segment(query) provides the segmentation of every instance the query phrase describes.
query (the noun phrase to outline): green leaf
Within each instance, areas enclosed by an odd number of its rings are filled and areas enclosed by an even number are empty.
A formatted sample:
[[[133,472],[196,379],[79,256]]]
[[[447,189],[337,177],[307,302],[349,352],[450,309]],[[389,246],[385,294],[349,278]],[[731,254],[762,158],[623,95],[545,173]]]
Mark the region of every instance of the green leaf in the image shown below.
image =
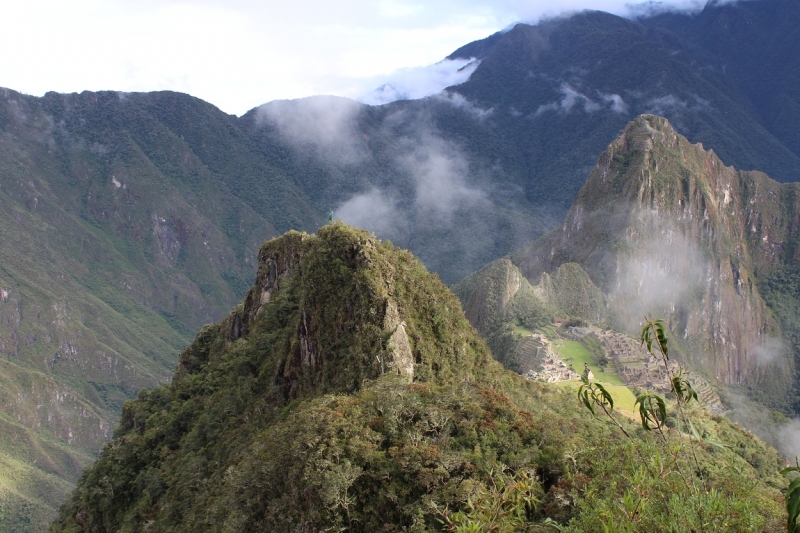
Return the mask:
[[[785,496],[787,515],[788,513],[787,528],[789,533],[798,533],[799,528],[797,522],[800,513],[800,488],[800,475],[790,483]],[[784,469],[780,473],[784,476],[791,472],[800,472],[800,468],[796,467],[789,467]]]
[[[703,440],[701,436],[699,434],[697,430],[691,420],[691,419],[686,418],[689,425],[692,435],[698,440]]]
[[[652,431],[651,424],[656,428],[660,428],[666,418],[666,404],[663,398],[653,393],[647,393],[638,397],[633,407],[639,406],[638,408],[643,428],[648,431]]]
[[[610,406],[609,410],[613,410],[614,406],[614,402],[612,397],[609,392],[605,389],[603,385],[598,383],[594,385],[600,392],[602,396],[602,401]]]

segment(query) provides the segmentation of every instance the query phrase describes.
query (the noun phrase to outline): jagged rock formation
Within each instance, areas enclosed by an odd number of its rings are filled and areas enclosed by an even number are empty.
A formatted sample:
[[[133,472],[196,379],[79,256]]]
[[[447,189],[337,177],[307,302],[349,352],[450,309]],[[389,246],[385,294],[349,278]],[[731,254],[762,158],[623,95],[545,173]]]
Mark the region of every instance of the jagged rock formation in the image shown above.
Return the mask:
[[[561,265],[551,273],[543,273],[536,285],[532,285],[509,258],[501,258],[453,286],[453,290],[463,302],[465,314],[470,322],[487,340],[495,356],[505,367],[523,374],[538,369],[540,362],[524,339],[520,339],[514,329],[521,327],[532,330],[550,323],[558,313],[589,320],[597,324],[606,324],[610,316],[606,297],[594,284],[580,265],[573,263]]]
[[[551,273],[544,272],[541,276],[539,282],[534,288],[535,293],[550,307],[568,315],[582,318],[596,324],[603,324],[609,321],[609,304],[605,296],[592,281],[585,271],[576,263],[563,263]]]
[[[531,358],[528,350],[518,350],[518,342],[513,330],[518,326],[534,329],[552,321],[553,311],[545,302],[541,296],[541,288],[534,287],[522,276],[517,268],[507,259],[501,259],[492,263],[453,286],[453,290],[459,297],[463,303],[465,315],[487,341],[495,356],[505,367],[523,374],[537,367],[539,362]]]
[[[681,137],[665,119],[647,114],[632,121],[597,161],[562,226],[523,249],[482,269],[455,286],[469,319],[487,339],[503,364],[523,373],[534,368],[520,365],[519,336],[513,332],[527,310],[543,320],[560,314],[609,325],[635,335],[643,316],[665,317],[676,341],[674,348],[685,364],[719,384],[744,386],[755,399],[788,412],[792,410],[793,370],[800,350],[798,321],[800,302],[794,280],[800,268],[800,197],[798,184],[780,184],[757,172],[741,172],[724,165],[714,153]],[[509,305],[521,287],[530,288],[531,297],[515,307]]]

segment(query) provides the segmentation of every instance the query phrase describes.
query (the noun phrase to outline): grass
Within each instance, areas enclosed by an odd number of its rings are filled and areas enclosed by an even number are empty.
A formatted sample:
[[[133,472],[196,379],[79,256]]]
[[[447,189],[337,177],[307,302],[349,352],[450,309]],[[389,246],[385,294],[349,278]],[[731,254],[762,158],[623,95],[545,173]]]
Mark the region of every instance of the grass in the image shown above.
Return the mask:
[[[614,412],[618,411],[631,418],[636,419],[634,415],[635,413],[634,406],[636,398],[632,391],[624,385],[615,384],[603,382],[603,385],[611,395],[614,401]],[[575,380],[556,382],[553,384],[561,388],[577,391],[581,381]],[[603,380],[596,380],[601,382]]]
[[[561,340],[553,342],[553,347],[559,354],[562,360],[573,365],[575,371],[581,372],[585,363],[593,373],[596,380],[600,382],[619,385],[624,385],[624,381],[620,378],[614,369],[613,365],[609,365],[604,372],[595,363],[592,357],[592,353],[580,342],[571,340]]]
[[[523,326],[517,325],[514,329],[514,333],[521,335],[528,336],[533,334],[534,332],[528,329]]]
[[[592,354],[587,347],[580,342],[571,340],[560,340],[553,343],[554,348],[565,362],[571,363],[576,371],[581,372],[585,362],[594,374],[595,381],[602,383],[614,400],[615,410],[619,410],[628,416],[632,417],[634,412],[634,406],[636,398],[610,364],[604,373],[593,361]],[[561,386],[577,389],[580,383],[576,380],[557,383]]]
[[[556,331],[556,327],[553,325],[550,325],[539,328],[535,332],[552,339],[554,338],[558,338]]]

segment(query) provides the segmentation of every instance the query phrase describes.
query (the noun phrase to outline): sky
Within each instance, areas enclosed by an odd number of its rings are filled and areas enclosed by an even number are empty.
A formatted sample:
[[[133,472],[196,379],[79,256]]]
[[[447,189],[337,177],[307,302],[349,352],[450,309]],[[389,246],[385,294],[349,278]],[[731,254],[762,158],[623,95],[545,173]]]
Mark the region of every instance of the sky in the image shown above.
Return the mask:
[[[235,0],[0,0],[3,24],[0,34],[0,86],[40,97],[47,91],[67,92],[114,90],[127,92],[165,90],[185,92],[208,101],[228,113],[239,115],[261,104],[278,99],[292,99],[321,94],[348,96],[374,105],[396,98],[425,96],[468,77],[469,71],[456,72],[463,64],[437,63],[461,46],[521,22],[531,22],[583,9],[598,9],[629,16],[632,4],[623,0]],[[665,0],[668,6],[697,10],[705,0]],[[369,92],[388,83],[392,87],[379,93]]]

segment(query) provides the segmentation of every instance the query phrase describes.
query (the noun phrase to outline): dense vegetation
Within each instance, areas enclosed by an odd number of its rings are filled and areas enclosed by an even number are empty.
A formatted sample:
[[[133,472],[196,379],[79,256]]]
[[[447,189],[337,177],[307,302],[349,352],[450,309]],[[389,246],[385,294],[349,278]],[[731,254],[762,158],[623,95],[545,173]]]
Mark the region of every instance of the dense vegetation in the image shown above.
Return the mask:
[[[633,438],[582,410],[572,392],[528,380],[500,368],[462,315],[457,299],[410,254],[339,223],[322,228],[317,236],[293,233],[269,242],[261,249],[259,275],[245,302],[221,323],[205,327],[183,353],[173,383],[143,393],[125,406],[120,427],[94,467],[87,471],[50,531],[446,531],[475,531],[552,531],[552,522],[567,531],[596,531],[600,523],[615,531],[709,531],[738,530],[781,531],[780,459],[776,452],[723,418],[696,412],[697,431],[727,445],[724,449],[696,443],[701,476],[714,490],[696,495],[685,483],[681,473],[690,466],[672,452],[690,437],[676,433],[663,445],[630,420],[621,421]],[[406,343],[413,358],[413,380],[402,364]]]
[[[760,285],[763,296],[780,321],[783,335],[787,345],[779,347],[793,354],[796,368],[800,368],[800,269],[794,268],[784,268],[775,270]],[[794,376],[795,389],[792,396],[792,407],[795,412],[800,412],[800,376]],[[764,394],[764,391],[751,391],[751,395],[758,396]],[[768,404],[768,400],[763,403]]]

